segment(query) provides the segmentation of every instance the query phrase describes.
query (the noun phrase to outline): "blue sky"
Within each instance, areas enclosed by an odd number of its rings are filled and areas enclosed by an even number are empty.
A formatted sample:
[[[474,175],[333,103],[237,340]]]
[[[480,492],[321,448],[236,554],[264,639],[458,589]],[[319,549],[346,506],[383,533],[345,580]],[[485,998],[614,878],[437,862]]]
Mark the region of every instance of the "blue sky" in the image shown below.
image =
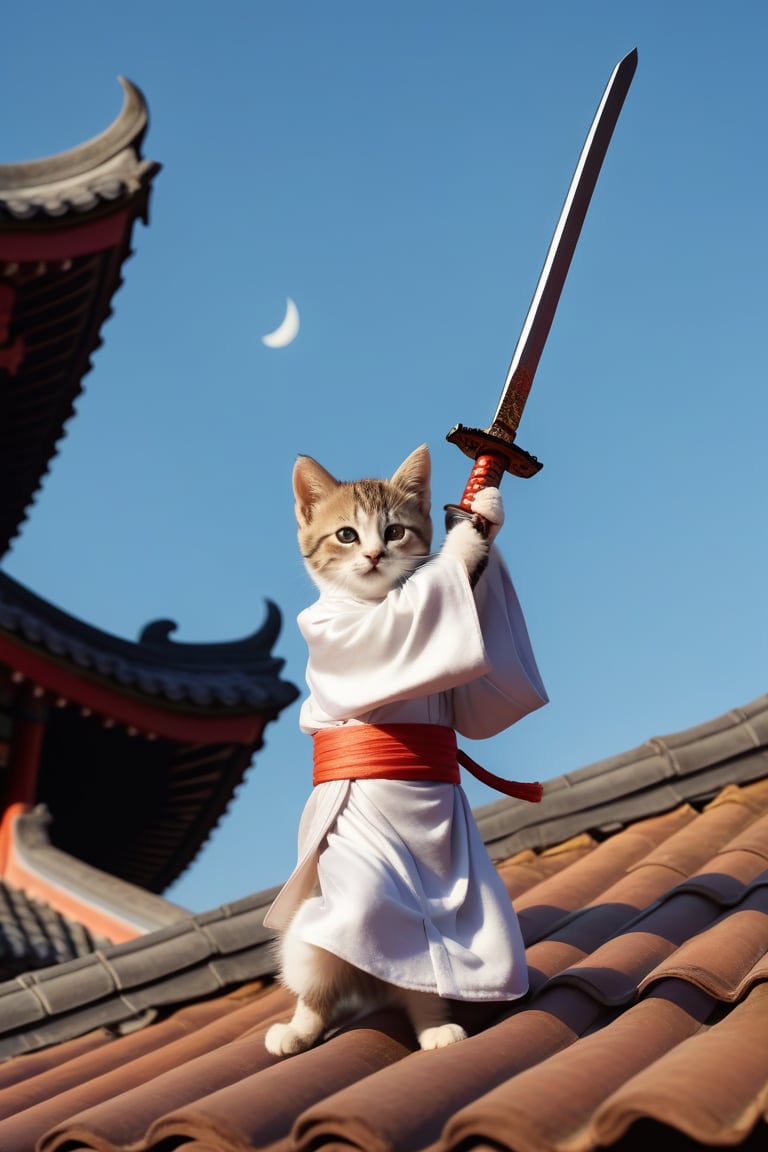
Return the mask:
[[[757,0],[476,2],[158,2],[58,4],[45,0],[5,14],[0,163],[36,158],[72,147],[103,130],[120,112],[122,74],[144,90],[152,118],[143,151],[164,166],[154,183],[149,227],[141,226],[77,412],[5,570],[69,612],[121,637],[135,638],[147,620],[172,617],[180,640],[233,640],[259,627],[269,597],[285,616],[275,651],[303,693],[305,654],[294,617],[315,595],[297,552],[289,477],[297,453],[312,454],[340,478],[388,474],[424,440],[433,451],[435,508],[460,497],[471,463],[444,438],[453,423],[489,424],[585,134],[613,66],[637,46],[638,68],[603,168],[517,440],[545,463],[537,478],[503,482],[507,519],[500,542],[518,589],[551,703],[493,740],[464,743],[471,755],[496,774],[543,781],[735,709],[767,691],[766,532],[763,510],[768,484],[766,141],[768,7]],[[281,882],[293,867],[298,819],[311,784],[311,741],[299,732],[297,703],[275,722],[228,814],[196,862],[165,895],[197,912]],[[283,318],[288,296],[302,315],[298,339],[281,350],[260,342]],[[476,807],[499,797],[470,778],[465,789]]]

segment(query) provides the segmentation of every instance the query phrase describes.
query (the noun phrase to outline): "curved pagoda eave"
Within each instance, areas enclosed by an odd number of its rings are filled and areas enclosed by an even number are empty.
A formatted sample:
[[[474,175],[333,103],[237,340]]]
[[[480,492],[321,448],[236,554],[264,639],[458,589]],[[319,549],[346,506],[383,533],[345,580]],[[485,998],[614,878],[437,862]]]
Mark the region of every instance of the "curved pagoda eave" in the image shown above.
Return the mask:
[[[143,628],[138,644],[122,639],[76,619],[0,571],[0,659],[18,683],[26,680],[39,696],[61,699],[115,722],[171,740],[206,743],[219,741],[250,745],[257,741],[264,723],[297,698],[298,688],[279,677],[284,661],[271,653],[282,623],[279,608],[269,600],[264,625],[242,640],[223,643],[177,643],[169,637],[175,626],[171,621],[158,621]]]
[[[142,630],[139,642],[126,641],[76,619],[0,571],[0,713],[5,712],[8,770],[0,795],[0,809],[44,803],[51,813],[51,840],[54,846],[101,870],[153,892],[162,892],[191,864],[228,807],[263,740],[264,728],[300,694],[293,684],[279,678],[284,662],[271,654],[282,622],[278,608],[269,602],[263,626],[242,640],[219,643],[177,643],[170,637],[174,624],[160,620]]]
[[[141,147],[148,123],[147,105],[138,87],[123,79],[123,109],[113,124],[98,136],[80,146],[45,159],[0,166],[0,558],[20,530],[74,412],[74,405],[101,341],[101,329],[112,311],[112,299],[122,283],[122,267],[131,253],[131,235],[136,217],[146,222],[152,181],[161,165],[142,157]]]
[[[3,229],[5,216],[17,222],[39,217],[49,217],[56,223],[69,211],[80,214],[96,205],[100,197],[109,202],[133,191],[132,185],[152,176],[159,168],[158,163],[141,159],[141,146],[149,123],[148,108],[141,90],[125,78],[118,77],[123,89],[123,103],[120,113],[110,126],[97,136],[73,148],[48,157],[24,162],[0,165],[0,233]],[[118,186],[121,176],[126,185],[121,190]]]

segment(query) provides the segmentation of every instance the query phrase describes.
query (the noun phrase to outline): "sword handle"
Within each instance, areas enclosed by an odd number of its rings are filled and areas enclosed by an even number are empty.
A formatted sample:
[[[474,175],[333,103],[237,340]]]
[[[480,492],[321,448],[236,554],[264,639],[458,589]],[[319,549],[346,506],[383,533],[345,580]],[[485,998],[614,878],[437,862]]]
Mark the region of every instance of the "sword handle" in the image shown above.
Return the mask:
[[[479,492],[488,487],[499,487],[504,473],[507,469],[507,459],[499,453],[493,452],[481,453],[476,459],[458,506],[469,511],[473,501]]]
[[[508,463],[507,458],[496,452],[487,452],[477,456],[459,504],[449,504],[445,506],[446,517],[445,521],[447,531],[462,519],[470,519],[475,521],[475,525],[482,535],[487,536],[488,527],[483,518],[471,512],[471,505],[478,493],[485,488],[499,486]]]
[[[446,438],[450,442],[456,444],[474,463],[470,476],[459,504],[446,505],[446,528],[450,529],[459,519],[472,519],[471,505],[476,495],[485,487],[498,487],[505,471],[521,477],[532,477],[542,468],[541,462],[509,440],[503,438],[488,430],[471,428],[458,424],[451,429]]]

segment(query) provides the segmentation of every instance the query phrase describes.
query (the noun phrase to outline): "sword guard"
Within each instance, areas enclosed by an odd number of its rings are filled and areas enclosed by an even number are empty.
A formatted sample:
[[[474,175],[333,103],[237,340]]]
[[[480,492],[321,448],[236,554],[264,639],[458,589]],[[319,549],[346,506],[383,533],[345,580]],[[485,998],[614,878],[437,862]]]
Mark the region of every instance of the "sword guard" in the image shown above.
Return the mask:
[[[462,425],[455,425],[447,435],[447,440],[455,444],[468,456],[474,460],[474,465],[458,507],[468,511],[477,493],[488,487],[498,487],[504,472],[527,478],[536,474],[543,466],[538,459],[515,445],[485,430],[468,428]]]
[[[536,457],[511,442],[493,434],[484,429],[470,428],[457,423],[445,437],[450,442],[456,444],[465,455],[476,461],[480,455],[493,454],[501,457],[503,464],[499,477],[506,471],[521,478],[528,478],[540,471],[543,465]],[[482,487],[491,486],[485,483]]]

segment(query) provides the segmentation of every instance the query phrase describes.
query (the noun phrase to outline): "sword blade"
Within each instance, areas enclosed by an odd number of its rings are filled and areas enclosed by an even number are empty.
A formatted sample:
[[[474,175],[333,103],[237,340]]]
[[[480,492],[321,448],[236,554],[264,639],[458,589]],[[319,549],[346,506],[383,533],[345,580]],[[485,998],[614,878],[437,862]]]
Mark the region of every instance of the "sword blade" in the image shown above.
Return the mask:
[[[637,50],[633,49],[616,65],[603,94],[582,151],[551,242],[543,268],[512,358],[492,425],[487,432],[510,443],[514,441],[523,411],[551,326],[601,167],[637,65]]]

